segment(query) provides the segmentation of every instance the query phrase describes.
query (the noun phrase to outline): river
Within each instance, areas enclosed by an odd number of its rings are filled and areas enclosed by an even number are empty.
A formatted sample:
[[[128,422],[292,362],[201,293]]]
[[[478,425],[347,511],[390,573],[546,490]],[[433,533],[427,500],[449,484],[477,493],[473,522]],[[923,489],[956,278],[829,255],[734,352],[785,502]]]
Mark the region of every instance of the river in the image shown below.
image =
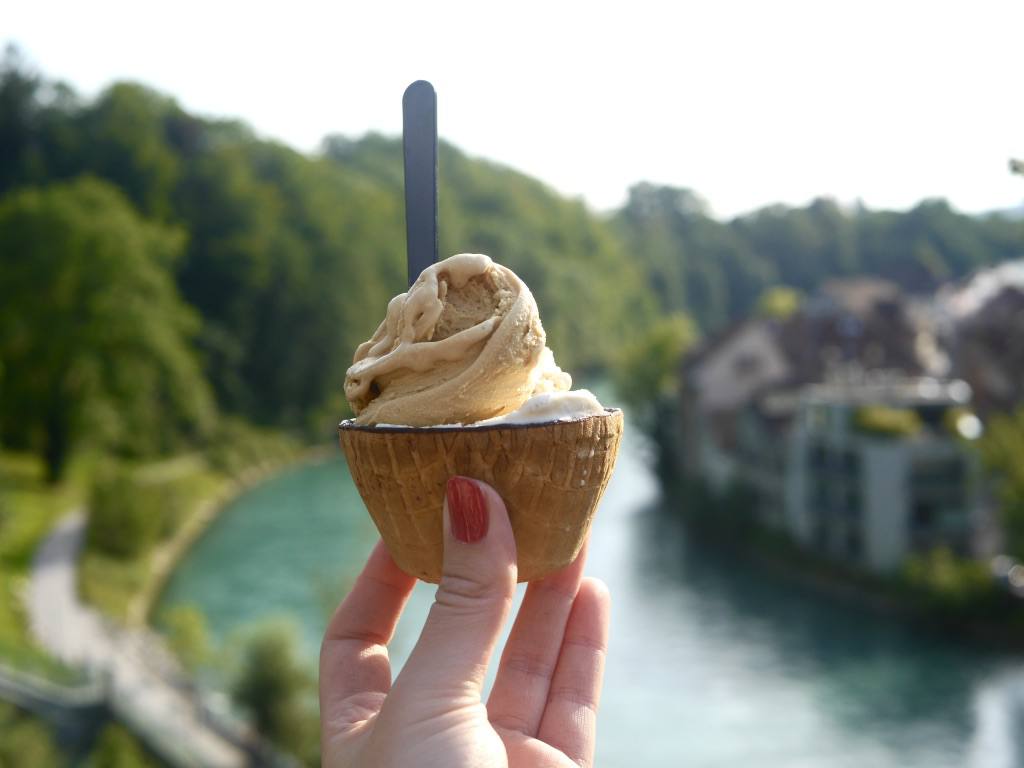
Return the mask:
[[[689,537],[677,514],[663,508],[643,440],[628,433],[616,471],[594,525],[588,572],[607,581],[613,597],[613,624],[599,728],[598,765],[607,768],[687,766],[691,768],[1013,768],[1024,765],[1024,660],[968,649],[807,591]],[[287,616],[299,626],[308,658],[313,664],[328,612],[358,571],[376,536],[340,458],[300,467],[270,480],[233,502],[187,556],[162,597],[161,607],[190,602],[204,610],[215,638],[226,639],[253,622],[276,616]],[[432,599],[433,588],[420,583],[399,626],[391,654],[398,666],[408,653]]]

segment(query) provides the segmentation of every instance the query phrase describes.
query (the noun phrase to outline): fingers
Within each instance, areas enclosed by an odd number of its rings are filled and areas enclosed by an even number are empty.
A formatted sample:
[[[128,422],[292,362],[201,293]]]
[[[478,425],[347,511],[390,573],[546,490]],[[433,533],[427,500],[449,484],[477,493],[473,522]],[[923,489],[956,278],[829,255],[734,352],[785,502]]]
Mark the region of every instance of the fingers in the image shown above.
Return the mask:
[[[393,698],[408,690],[427,695],[441,693],[478,701],[487,666],[511,605],[516,583],[516,555],[514,539],[504,504],[496,492],[484,483],[466,478],[454,477],[448,481],[444,513],[444,556],[443,573],[433,605],[419,639],[395,684]]]
[[[596,717],[603,678],[610,616],[610,600],[607,589],[602,582],[588,578],[582,581],[567,624],[561,650],[551,685],[547,704],[538,731],[538,738],[562,751],[577,765],[592,767],[596,732]]]
[[[586,553],[582,550],[574,563],[550,576],[529,585],[503,653],[488,704],[489,719],[497,727],[520,732],[528,736],[536,736],[544,710],[563,640],[563,636],[581,580]]]
[[[336,721],[341,708],[348,709],[346,701],[358,694],[387,692],[391,685],[391,674],[386,645],[390,640],[402,610],[415,583],[415,579],[402,572],[395,564],[382,543],[378,542],[356,582],[331,619],[322,644],[320,658],[320,701],[324,722]]]

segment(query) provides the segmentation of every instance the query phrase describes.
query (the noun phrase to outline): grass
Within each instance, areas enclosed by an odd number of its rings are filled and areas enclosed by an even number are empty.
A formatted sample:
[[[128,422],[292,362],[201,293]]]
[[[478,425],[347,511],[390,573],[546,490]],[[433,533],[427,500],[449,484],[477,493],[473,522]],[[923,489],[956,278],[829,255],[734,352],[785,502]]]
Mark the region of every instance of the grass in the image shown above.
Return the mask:
[[[128,607],[133,596],[145,586],[149,562],[149,555],[128,560],[121,560],[99,553],[89,552],[83,558],[79,572],[80,591],[85,601],[93,605],[105,614],[122,622],[127,620]]]
[[[132,466],[132,473],[140,488],[155,489],[159,495],[173,500],[164,506],[158,540],[135,557],[117,558],[86,546],[79,567],[79,590],[85,600],[110,617],[122,621],[141,621],[176,561],[212,517],[217,504],[237,486],[237,480],[256,468],[277,466],[300,455],[299,443],[278,433],[258,430],[240,423],[228,424],[221,440],[205,451]],[[88,502],[90,488],[107,460],[97,455],[83,455],[72,461],[59,485],[47,483],[44,464],[34,455],[0,451],[0,662],[59,682],[73,683],[82,677],[50,657],[32,640],[22,598],[27,585],[33,557],[42,541],[62,515]]]
[[[68,682],[75,676],[35,645],[30,635],[22,599],[35,549],[57,520],[80,503],[83,497],[80,484],[81,468],[70,469],[66,481],[56,487],[47,483],[43,463],[33,456],[5,452],[0,454],[0,660],[22,669],[37,673],[60,682]]]
[[[148,547],[134,557],[118,557],[90,547],[84,552],[79,571],[79,587],[83,598],[107,615],[121,622],[129,622],[133,602],[139,594],[148,591],[152,580],[161,575],[154,564],[163,548],[172,542],[194,516],[200,513],[209,500],[223,494],[231,479],[226,474],[210,468],[201,457],[194,455],[146,465],[139,468],[136,475],[141,485],[153,485],[163,494],[174,498],[162,525],[161,536],[155,547]]]
[[[60,766],[70,764],[62,753],[51,727],[40,719],[6,702],[0,702],[0,766],[30,765],[35,766]]]

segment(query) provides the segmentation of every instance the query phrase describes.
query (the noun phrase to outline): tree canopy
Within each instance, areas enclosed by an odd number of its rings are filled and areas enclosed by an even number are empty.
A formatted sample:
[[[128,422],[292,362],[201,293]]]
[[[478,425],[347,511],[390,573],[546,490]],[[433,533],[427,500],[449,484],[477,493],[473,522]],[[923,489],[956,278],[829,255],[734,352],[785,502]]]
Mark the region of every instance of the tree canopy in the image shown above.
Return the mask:
[[[0,200],[0,354],[6,374],[0,384],[0,433],[6,443],[36,449],[46,456],[51,473],[57,476],[70,449],[84,440],[130,455],[162,450],[201,433],[207,427],[213,406],[188,338],[198,329],[199,317],[180,300],[169,270],[182,245],[182,233],[142,221],[117,189],[101,180],[82,178],[72,182],[18,191]]]
[[[271,621],[254,628],[246,639],[238,661],[238,667],[231,691],[234,702],[249,714],[258,732],[291,754],[300,757],[306,765],[319,765],[319,722],[314,705],[316,685],[314,679],[301,661],[296,634],[293,625],[280,621]]]
[[[689,190],[640,183],[634,187],[624,208],[616,214],[616,223],[631,251],[641,262],[652,290],[663,310],[691,312],[704,331],[717,329],[755,310],[762,295],[779,284],[810,294],[826,279],[856,275],[873,275],[893,281],[912,294],[932,291],[941,283],[1004,260],[1024,256],[1024,221],[1000,215],[977,217],[956,212],[944,200],[926,200],[905,213],[869,210],[861,206],[846,209],[830,199],[817,199],[806,207],[770,206],[723,223],[709,216],[705,203]]]

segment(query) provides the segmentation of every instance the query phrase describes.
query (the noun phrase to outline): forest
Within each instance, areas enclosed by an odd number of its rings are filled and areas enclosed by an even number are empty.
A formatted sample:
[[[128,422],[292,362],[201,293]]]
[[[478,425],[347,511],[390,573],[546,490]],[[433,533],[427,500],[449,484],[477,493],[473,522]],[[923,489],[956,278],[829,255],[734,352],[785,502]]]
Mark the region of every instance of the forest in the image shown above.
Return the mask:
[[[388,299],[405,288],[401,145],[398,138],[326,136],[317,152],[306,154],[262,137],[244,123],[188,113],[171,97],[136,83],[116,83],[90,99],[43,75],[10,48],[0,66],[0,445],[42,455],[53,478],[59,477],[70,455],[83,446],[125,458],[167,455],[207,440],[225,417],[308,436],[327,435],[346,410],[341,384],[353,350],[379,324]],[[638,183],[620,210],[599,213],[527,176],[442,143],[440,154],[440,253],[483,252],[514,269],[532,287],[558,363],[577,375],[613,373],[675,328],[689,335],[713,333],[750,311],[775,287],[808,292],[830,277],[867,273],[893,279],[909,292],[924,291],[983,266],[1020,255],[1024,221],[1003,215],[967,216],[940,200],[926,200],[907,212],[875,211],[820,198],[803,207],[773,205],[724,222],[711,215],[708,204],[693,190]]]

